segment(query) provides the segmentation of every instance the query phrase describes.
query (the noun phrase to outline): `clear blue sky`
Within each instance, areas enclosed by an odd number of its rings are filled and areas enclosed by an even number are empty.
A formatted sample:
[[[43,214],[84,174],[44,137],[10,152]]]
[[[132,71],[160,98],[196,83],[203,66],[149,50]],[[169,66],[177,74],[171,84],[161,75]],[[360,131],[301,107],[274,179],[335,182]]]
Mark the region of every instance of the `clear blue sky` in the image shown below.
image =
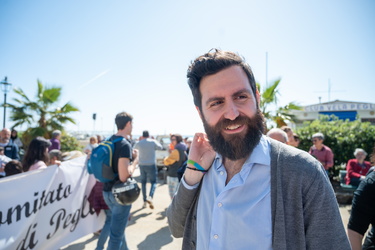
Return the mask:
[[[193,104],[191,94],[186,82],[186,70],[191,60],[213,48],[235,51],[244,56],[253,69],[257,81],[264,86],[266,79],[266,51],[268,55],[268,82],[281,77],[279,105],[284,105],[292,101],[305,105],[318,103],[320,95],[322,102],[341,100],[374,103],[375,89],[374,77],[375,67],[375,0],[360,0],[256,1],[205,1],[200,0],[178,1],[131,1],[95,1],[1,0],[0,5],[1,12],[0,19],[0,75],[1,81],[6,75],[13,86],[22,88],[29,97],[35,97],[38,78],[47,86],[59,86],[63,88],[60,105],[70,101],[81,110],[74,117],[78,125],[66,125],[69,130],[114,130],[114,115],[124,110],[134,115],[134,134],[139,134],[147,128],[153,135],[164,133],[180,133],[187,136],[203,129]],[[10,101],[16,96],[13,91],[7,95]],[[95,125],[92,119],[92,113],[98,113]],[[328,78],[331,83],[331,93],[328,95]],[[0,119],[2,124],[3,112],[1,108]],[[4,101],[0,91],[0,104]],[[12,122],[6,121],[9,128]]]

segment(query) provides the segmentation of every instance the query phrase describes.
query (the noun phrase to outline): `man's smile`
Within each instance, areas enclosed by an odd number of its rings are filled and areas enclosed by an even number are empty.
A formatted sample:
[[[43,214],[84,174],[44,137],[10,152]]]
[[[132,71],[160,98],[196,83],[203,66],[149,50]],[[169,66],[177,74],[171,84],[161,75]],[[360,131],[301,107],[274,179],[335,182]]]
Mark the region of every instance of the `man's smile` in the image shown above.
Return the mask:
[[[227,134],[228,132],[232,134],[233,133],[237,133],[242,132],[245,127],[242,123],[242,125],[240,124],[231,124],[233,125],[228,125],[227,128],[226,126],[224,130]]]

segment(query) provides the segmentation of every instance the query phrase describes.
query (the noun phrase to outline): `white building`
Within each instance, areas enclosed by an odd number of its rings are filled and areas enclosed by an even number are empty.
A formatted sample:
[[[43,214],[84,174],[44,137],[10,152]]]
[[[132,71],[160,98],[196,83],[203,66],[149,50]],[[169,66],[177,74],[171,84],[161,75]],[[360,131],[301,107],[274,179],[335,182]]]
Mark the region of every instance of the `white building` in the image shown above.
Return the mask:
[[[295,125],[301,125],[305,121],[312,121],[318,119],[320,115],[334,115],[341,119],[348,119],[351,121],[355,120],[358,117],[363,122],[371,122],[371,124],[375,125],[375,103],[369,103],[355,102],[335,100],[335,101],[305,106],[302,110],[295,111],[297,110],[292,111],[292,112],[300,122]]]

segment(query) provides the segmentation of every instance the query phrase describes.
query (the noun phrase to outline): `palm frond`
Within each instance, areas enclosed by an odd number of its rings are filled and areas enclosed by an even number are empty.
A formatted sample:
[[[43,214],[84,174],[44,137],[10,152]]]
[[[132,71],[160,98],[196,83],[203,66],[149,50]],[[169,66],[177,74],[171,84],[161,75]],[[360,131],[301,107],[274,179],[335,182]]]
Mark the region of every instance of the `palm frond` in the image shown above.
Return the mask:
[[[263,102],[269,104],[274,103],[276,104],[278,100],[277,96],[279,93],[279,91],[277,89],[278,86],[281,80],[282,79],[279,79],[274,82],[268,87],[267,87],[261,95]]]
[[[42,99],[44,88],[44,87],[41,81],[38,79],[37,82],[38,87],[37,92],[37,97],[38,99]]]
[[[76,107],[72,105],[72,104],[68,102],[69,103],[67,103],[61,108],[61,112],[64,113],[68,113],[72,112],[81,111]]]
[[[43,91],[42,98],[41,98],[43,102],[44,103],[48,104],[56,102],[59,100],[61,93],[61,88],[59,87],[53,87],[51,88],[47,88]]]
[[[29,98],[28,98],[21,88],[16,88],[18,87],[14,88],[13,87],[13,91],[19,95],[23,98],[28,102],[30,102]]]

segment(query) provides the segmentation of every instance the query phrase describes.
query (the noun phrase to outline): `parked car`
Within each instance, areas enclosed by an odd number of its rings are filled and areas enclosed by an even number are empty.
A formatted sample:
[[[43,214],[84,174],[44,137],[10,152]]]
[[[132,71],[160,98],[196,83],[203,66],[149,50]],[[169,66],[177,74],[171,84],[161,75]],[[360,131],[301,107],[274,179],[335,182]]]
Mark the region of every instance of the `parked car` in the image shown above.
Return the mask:
[[[155,138],[163,147],[163,149],[161,150],[156,150],[156,156],[157,166],[160,171],[165,165],[164,164],[164,158],[168,156],[169,154],[169,146],[171,142],[170,140],[170,136],[168,135],[159,135]]]

